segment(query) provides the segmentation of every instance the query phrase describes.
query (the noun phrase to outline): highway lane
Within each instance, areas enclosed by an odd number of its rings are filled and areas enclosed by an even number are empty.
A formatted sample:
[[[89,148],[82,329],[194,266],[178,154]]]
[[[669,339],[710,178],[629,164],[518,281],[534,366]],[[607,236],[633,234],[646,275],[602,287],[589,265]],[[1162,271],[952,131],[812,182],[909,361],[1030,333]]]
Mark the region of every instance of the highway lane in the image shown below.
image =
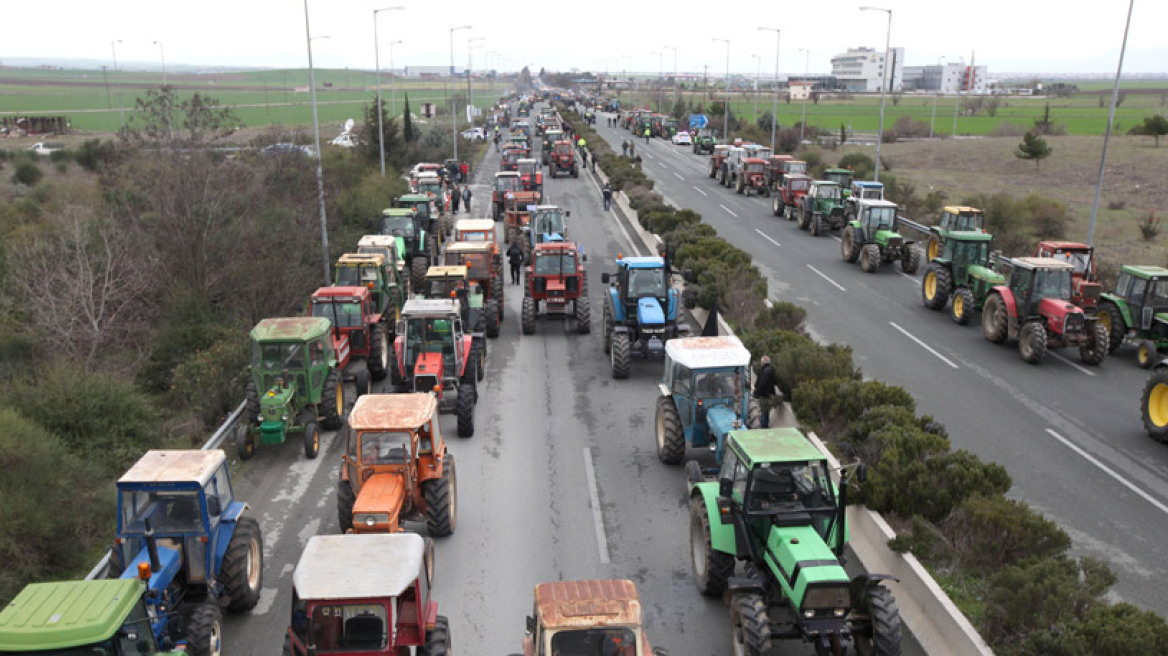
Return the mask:
[[[1155,582],[1167,574],[1168,452],[1143,434],[1136,407],[1146,373],[1134,366],[1131,351],[1125,348],[1096,368],[1080,364],[1076,350],[1056,350],[1037,367],[1021,362],[1016,345],[994,345],[985,341],[978,326],[955,327],[946,314],[927,311],[920,301],[919,275],[907,276],[888,264],[873,276],[840,259],[838,238],[817,238],[770,213],[770,199],[738,196],[707,177],[708,158],[656,138],[647,145],[642,138],[637,144],[646,172],[657,181],[655,189],[674,205],[694,209],[724,237],[749,252],[768,278],[772,299],[795,301],[808,309],[808,321],[818,338],[851,344],[865,375],[906,387],[916,398],[920,412],[934,415],[948,427],[954,445],[1006,466],[1014,479],[1013,495],[1039,508],[1071,534],[1077,553],[1096,555],[1109,561],[1120,579],[1113,590],[1121,598],[1163,614],[1168,613],[1168,594]],[[597,129],[617,149],[630,132],[606,127],[602,116]]]

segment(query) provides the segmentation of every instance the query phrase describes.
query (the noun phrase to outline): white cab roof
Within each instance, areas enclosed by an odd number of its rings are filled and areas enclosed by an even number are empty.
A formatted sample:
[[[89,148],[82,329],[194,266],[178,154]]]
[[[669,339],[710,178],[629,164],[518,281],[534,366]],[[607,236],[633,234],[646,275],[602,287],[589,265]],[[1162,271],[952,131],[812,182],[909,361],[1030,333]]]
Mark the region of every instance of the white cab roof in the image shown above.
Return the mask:
[[[458,313],[459,309],[455,301],[448,299],[424,299],[414,298],[406,301],[401,311],[402,314],[409,314],[425,316],[428,315],[440,315],[446,313]]]
[[[456,222],[455,229],[458,231],[479,231],[494,230],[495,222],[491,219],[461,219]]]
[[[666,354],[670,359],[691,369],[698,369],[718,367],[733,367],[748,366],[750,361],[750,353],[736,336],[721,336],[717,337],[693,337],[672,339],[666,342]]]
[[[211,476],[225,460],[225,452],[216,448],[211,450],[150,450],[145,454],[119,479],[120,483],[196,482],[204,486]]]
[[[309,539],[293,574],[293,583],[300,599],[311,600],[352,599],[398,596],[420,576],[425,547],[423,537],[412,533],[390,534],[375,534],[314,536]]]

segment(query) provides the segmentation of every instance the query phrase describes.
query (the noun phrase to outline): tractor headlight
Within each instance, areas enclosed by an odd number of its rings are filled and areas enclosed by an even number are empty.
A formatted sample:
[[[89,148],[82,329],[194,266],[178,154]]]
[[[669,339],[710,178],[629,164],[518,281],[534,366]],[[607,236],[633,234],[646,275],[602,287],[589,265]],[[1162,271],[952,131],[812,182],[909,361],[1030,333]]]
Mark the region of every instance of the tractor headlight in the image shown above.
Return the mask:
[[[354,516],[354,524],[363,525],[370,528],[375,526],[378,524],[384,524],[389,522],[389,515],[386,513],[359,513]]]
[[[803,616],[808,619],[810,619],[814,618],[815,614],[815,610],[812,609],[808,609],[803,612]]]
[[[843,608],[838,608],[834,610],[834,616],[838,618],[843,618],[848,610]]]

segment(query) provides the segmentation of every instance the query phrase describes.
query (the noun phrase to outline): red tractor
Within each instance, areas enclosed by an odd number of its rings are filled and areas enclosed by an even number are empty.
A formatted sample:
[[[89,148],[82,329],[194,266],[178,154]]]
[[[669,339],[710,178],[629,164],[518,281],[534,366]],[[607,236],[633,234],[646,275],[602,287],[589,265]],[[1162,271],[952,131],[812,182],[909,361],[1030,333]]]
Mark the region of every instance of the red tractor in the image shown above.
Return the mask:
[[[758,195],[770,196],[770,189],[766,180],[766,170],[767,164],[766,160],[758,158],[747,158],[743,161],[741,173],[737,177],[736,193],[750,196],[752,192]]]
[[[731,150],[732,146],[727,144],[716,144],[710,157],[708,171],[708,178],[717,178],[721,184],[722,170],[724,167]]]
[[[386,378],[389,365],[389,339],[382,315],[376,313],[370,290],[364,287],[332,286],[319,288],[312,294],[309,304],[309,316],[328,319],[331,324],[334,347],[338,362],[337,367],[345,379],[350,379],[344,373],[349,363],[354,360],[365,360],[367,367],[358,369],[351,378],[356,382],[358,394],[370,392],[369,376],[379,380]]]
[[[1079,346],[1081,361],[1093,365],[1100,364],[1109,350],[1109,335],[1095,317],[1086,315],[1083,310],[1071,302],[1072,286],[1072,267],[1066,262],[1050,258],[1027,257],[1002,260],[1012,267],[1006,284],[993,287],[986,299],[982,314],[982,332],[988,341],[1000,344],[1010,338],[1017,338],[1022,358],[1031,365],[1041,361],[1049,347]]]
[[[517,171],[520,175],[521,190],[534,193],[537,197],[537,205],[539,200],[542,200],[542,188],[543,184],[542,173],[539,160],[532,158],[523,158],[518,161]]]
[[[509,193],[520,191],[521,185],[518,172],[500,172],[495,174],[494,188],[492,194],[492,219],[497,221],[503,218],[506,207],[506,198]]]
[[[528,157],[528,150],[520,145],[508,145],[503,148],[501,157],[500,166],[500,171],[517,171],[519,159]]]
[[[534,334],[541,301],[543,304],[543,316],[575,317],[577,333],[586,335],[590,330],[590,307],[584,263],[586,257],[581,247],[571,242],[544,242],[536,245],[532,254],[531,264],[525,268],[525,294],[522,304],[521,321],[523,334]],[[568,314],[567,309],[570,302],[573,312]]]
[[[1071,301],[1087,312],[1096,313],[1103,287],[1098,283],[1093,255],[1094,251],[1093,246],[1081,243],[1061,241],[1041,241],[1036,247],[1033,256],[1052,258],[1066,262],[1072,266],[1072,292]]]
[[[568,173],[574,178],[578,177],[578,167],[575,157],[575,149],[569,141],[564,140],[555,142],[549,163],[550,175],[554,180],[559,173]]]
[[[464,333],[458,301],[450,299],[409,299],[403,308],[395,346],[395,356],[392,363],[391,381],[397,391],[416,392],[432,391],[437,395],[440,411],[448,412],[452,409],[456,412],[458,436],[469,437],[474,434],[474,406],[477,401],[477,384],[485,375],[483,370],[486,354],[486,343],[481,336]]]
[[[783,216],[789,221],[793,221],[795,217],[795,211],[810,188],[811,179],[805,174],[784,174],[781,184],[777,189],[773,199],[772,208],[774,216]]]
[[[766,173],[767,181],[772,190],[777,190],[781,181],[783,163],[795,159],[790,155],[772,155],[767,161],[767,171]]]
[[[534,192],[521,191],[513,194],[507,199],[505,223],[506,228],[505,241],[508,245],[518,243],[523,251],[525,262],[529,260],[531,248],[531,240],[528,235],[531,219],[539,200],[539,196]]]

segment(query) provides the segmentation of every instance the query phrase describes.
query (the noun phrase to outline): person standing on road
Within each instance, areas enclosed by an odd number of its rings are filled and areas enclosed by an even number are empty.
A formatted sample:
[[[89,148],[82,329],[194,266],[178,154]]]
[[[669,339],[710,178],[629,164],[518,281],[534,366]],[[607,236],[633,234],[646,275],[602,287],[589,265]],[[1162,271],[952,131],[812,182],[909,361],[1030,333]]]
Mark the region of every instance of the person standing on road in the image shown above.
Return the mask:
[[[585,170],[589,169],[588,168],[588,159],[589,159],[587,150],[581,147],[581,155],[582,165]]]
[[[450,193],[452,209],[453,215],[458,213],[461,200],[461,196],[458,185],[452,185]]]
[[[631,159],[636,157],[635,148],[635,143],[633,139],[629,139],[629,151],[628,155]]]
[[[511,285],[519,285],[520,267],[524,258],[523,252],[519,245],[518,240],[513,241],[506,254],[510,265]]]
[[[604,206],[605,211],[610,211],[610,208],[613,195],[613,191],[610,185],[606,182],[603,187],[602,191]]]
[[[648,144],[650,140],[651,134],[651,129],[648,127],[646,127],[643,134],[645,139],[646,144]]]
[[[626,140],[622,140],[622,156],[627,158],[629,149],[629,142],[626,138]]]
[[[771,411],[775,404],[776,375],[768,354],[761,357],[761,365],[754,389],[754,397],[758,401],[762,411],[760,421],[760,428],[769,428]]]
[[[462,196],[464,208],[465,212],[469,215],[471,212],[471,202],[472,194],[470,190],[468,185],[464,185],[462,191]]]

